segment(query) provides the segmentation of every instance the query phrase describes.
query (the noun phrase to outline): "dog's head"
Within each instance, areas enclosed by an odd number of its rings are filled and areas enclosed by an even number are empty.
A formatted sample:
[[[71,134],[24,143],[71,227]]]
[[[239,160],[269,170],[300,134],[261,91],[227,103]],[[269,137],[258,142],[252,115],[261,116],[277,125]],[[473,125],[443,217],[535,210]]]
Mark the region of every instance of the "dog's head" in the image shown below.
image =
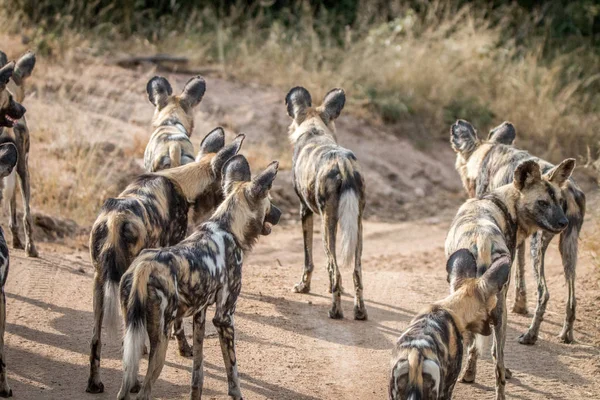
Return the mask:
[[[237,136],[229,145],[225,145],[225,134],[223,128],[219,127],[208,133],[202,141],[200,146],[200,150],[196,158],[196,162],[204,165],[210,172],[210,184],[206,186],[199,192],[194,204],[194,219],[198,222],[204,216],[222,202],[224,198],[222,187],[222,173],[224,164],[239,152],[242,146],[245,135],[241,134]]]
[[[188,136],[193,132],[193,110],[201,101],[204,95],[206,88],[206,84],[203,76],[197,76],[190,79],[186,84],[180,95],[173,95],[173,90],[170,84],[166,78],[159,76],[154,76],[147,84],[147,92],[149,100],[155,107],[155,113],[153,119],[153,126],[156,127],[170,119],[183,125],[187,132]]]
[[[269,235],[273,225],[278,224],[282,212],[270,201],[269,192],[278,170],[278,162],[275,161],[268,165],[266,169],[252,179],[249,165],[244,155],[236,155],[228,160],[223,167],[223,191],[225,195],[225,199],[218,209],[213,217],[221,220],[228,226],[240,245],[245,249],[250,249],[260,235]]]
[[[475,258],[469,250],[461,249],[450,255],[447,264],[448,280],[451,285],[452,294],[446,303],[458,317],[468,331],[486,336],[491,334],[492,312],[496,306],[496,296],[507,282],[510,273],[511,257],[503,256],[494,261],[490,267],[483,273],[481,277],[477,278],[477,266]]]
[[[0,145],[0,179],[10,175],[18,160],[18,154],[16,146],[12,143],[7,143]]]
[[[26,111],[22,105],[14,100],[12,95],[7,88],[7,85],[14,72],[15,64],[13,61],[0,68],[0,127],[13,127],[16,122],[23,117]]]
[[[293,120],[289,128],[290,139],[294,144],[304,132],[308,131],[311,127],[325,134],[329,133],[335,138],[335,126],[334,122],[339,116],[344,107],[346,98],[343,90],[338,88],[330,90],[325,96],[321,105],[317,107],[313,107],[310,93],[304,87],[295,87],[290,90],[286,97],[285,101],[288,114]]]
[[[525,227],[530,231],[541,229],[557,234],[567,227],[569,221],[565,213],[566,203],[562,189],[570,177],[575,165],[575,159],[566,159],[543,175],[539,164],[533,160],[527,160],[518,165],[514,173],[514,185],[519,194],[516,204],[517,213],[521,225]]]

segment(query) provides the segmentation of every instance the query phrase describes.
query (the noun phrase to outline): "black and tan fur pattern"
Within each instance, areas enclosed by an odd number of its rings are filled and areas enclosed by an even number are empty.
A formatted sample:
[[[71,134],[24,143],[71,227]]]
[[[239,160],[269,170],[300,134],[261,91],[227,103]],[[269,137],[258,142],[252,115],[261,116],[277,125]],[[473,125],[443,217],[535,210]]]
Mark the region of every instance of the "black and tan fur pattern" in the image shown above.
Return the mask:
[[[543,175],[538,163],[534,160],[527,160],[518,165],[514,173],[513,183],[501,187],[479,198],[469,200],[461,206],[450,228],[446,241],[446,254],[449,255],[460,249],[469,249],[477,261],[478,277],[498,258],[509,257],[512,263],[516,249],[533,233],[540,230],[556,234],[566,228],[569,221],[563,209],[565,202],[563,190],[575,165],[575,160],[569,158]],[[508,285],[498,294],[496,307],[492,314],[494,325],[494,345],[493,352],[496,368],[496,400],[505,399],[505,389],[506,373],[504,365],[504,349],[506,330],[506,296]],[[463,379],[466,382],[474,382],[476,372],[477,350],[473,344],[469,349],[469,359]]]
[[[28,256],[37,257],[38,253],[33,240],[32,227],[32,220],[30,206],[31,194],[28,164],[28,158],[30,146],[30,134],[25,116],[23,115],[16,121],[12,121],[5,127],[0,127],[0,142],[13,142],[17,148],[18,154],[17,165],[13,173],[0,182],[0,196],[7,199],[9,207],[9,227],[11,232],[13,248],[25,249]],[[6,64],[9,68],[13,68],[12,76],[7,85],[8,92],[17,102],[22,103],[25,97],[25,84],[34,69],[36,59],[34,53],[28,51],[15,63]],[[23,222],[25,234],[25,244],[24,247],[19,237],[19,230],[17,218],[16,199],[17,176],[19,181],[23,205]],[[6,63],[6,55],[0,51],[0,67]]]
[[[510,258],[500,257],[480,278],[476,278],[477,266],[473,255],[467,249],[461,249],[450,256],[447,265],[448,279],[451,284],[453,293],[446,298],[431,305],[416,316],[398,340],[393,353],[389,390],[389,400],[451,400],[454,387],[461,370],[463,353],[463,337],[473,333],[487,335],[491,334],[489,320],[491,311],[496,307],[496,295],[507,281],[510,270]]]
[[[543,174],[552,169],[553,165],[511,146],[516,135],[513,125],[506,122],[491,131],[487,141],[480,140],[475,130],[468,122],[459,120],[451,128],[451,141],[453,149],[457,152],[456,166],[465,187],[470,196],[479,197],[488,192],[511,182],[515,170],[518,164],[525,160],[534,160],[541,166]],[[564,324],[559,337],[563,342],[569,343],[573,342],[573,328],[576,312],[575,282],[578,253],[578,241],[584,218],[586,201],[585,196],[573,179],[569,180],[562,190],[566,213],[569,223],[568,227],[560,233],[559,248],[562,258],[563,267],[568,289]],[[527,332],[518,339],[521,344],[534,344],[537,340],[540,327],[549,297],[545,276],[544,264],[545,252],[555,233],[538,231],[533,233],[531,240],[531,255],[537,283],[537,305],[533,320]],[[527,315],[527,304],[524,274],[525,254],[525,242],[517,250],[516,286],[516,300],[512,311],[521,314]]]
[[[92,229],[90,237],[90,250],[92,262],[96,270],[94,280],[94,328],[91,342],[90,363],[90,375],[86,391],[93,393],[103,392],[104,387],[100,379],[101,335],[103,318],[109,324],[108,329],[115,331],[118,324],[118,286],[122,276],[135,258],[144,249],[174,245],[185,238],[188,225],[188,213],[190,205],[205,212],[213,210],[224,198],[221,188],[221,170],[226,161],[235,155],[241,147],[244,136],[240,135],[229,145],[225,147],[224,132],[220,127],[207,134],[201,145],[198,161],[176,168],[140,176],[117,197],[106,201]],[[180,354],[187,356],[193,355],[186,340],[180,319],[175,325]]]
[[[149,100],[155,107],[155,112],[152,121],[153,132],[145,150],[144,161],[145,169],[149,172],[154,172],[187,164],[194,161],[194,149],[190,139],[194,127],[193,110],[202,101],[206,88],[205,78],[198,76],[190,79],[179,96],[173,95],[172,87],[164,77],[156,76],[147,83],[147,92]]]
[[[363,289],[361,259],[363,242],[362,235],[362,217],[365,205],[365,185],[357,159],[351,151],[338,145],[336,140],[334,120],[340,115],[345,103],[345,95],[342,89],[334,89],[327,93],[321,105],[317,107],[312,107],[312,100],[308,91],[301,87],[294,87],[286,96],[287,111],[293,121],[289,129],[290,140],[294,147],[293,164],[293,183],[301,204],[300,210],[303,231],[305,258],[304,269],[301,282],[294,286],[294,290],[299,293],[309,293],[313,269],[312,251],[313,233],[313,216],[316,212],[322,216],[322,229],[332,296],[332,306],[329,312],[330,318],[343,318],[341,303],[342,283],[336,250],[337,227],[339,223],[341,234],[341,262],[343,266],[350,265],[354,259],[353,279],[355,292],[354,303],[354,318],[358,320],[367,320],[367,313],[363,298]]]
[[[12,397],[12,391],[7,381],[6,360],[4,353],[4,335],[6,324],[6,298],[4,290],[4,286],[6,282],[9,270],[9,250],[5,240],[4,233],[0,226],[0,397]],[[0,180],[11,174],[18,161],[18,152],[16,146],[11,142],[0,144]],[[3,77],[4,72],[0,68],[0,98],[4,96],[2,87],[6,81]],[[13,113],[13,111],[7,111],[5,106],[0,101],[0,114],[1,118],[5,118],[6,113]],[[8,119],[0,120],[0,126],[7,126],[6,121],[11,122],[18,119],[12,114]],[[20,106],[18,103],[12,104],[9,101],[10,107]]]
[[[218,332],[227,375],[229,397],[238,400],[242,399],[237,368],[235,345],[234,312],[241,287],[243,257],[261,235],[269,235],[272,225],[278,224],[280,212],[270,201],[268,194],[277,172],[278,162],[271,163],[265,170],[251,181],[249,165],[243,156],[237,155],[226,163],[223,173],[223,188],[226,198],[209,220],[199,226],[193,234],[177,245],[161,249],[146,250],[134,261],[132,267],[123,277],[121,284],[121,298],[126,328],[123,360],[124,376],[118,399],[129,399],[131,389],[137,385],[138,366],[146,332],[150,341],[148,370],[137,399],[142,400],[150,399],[152,385],[160,375],[163,366],[168,345],[168,332],[175,319],[187,316],[194,316],[194,357],[192,370],[191,399],[197,400],[201,398],[203,385],[203,345],[207,307],[215,303],[216,310],[213,322]]]

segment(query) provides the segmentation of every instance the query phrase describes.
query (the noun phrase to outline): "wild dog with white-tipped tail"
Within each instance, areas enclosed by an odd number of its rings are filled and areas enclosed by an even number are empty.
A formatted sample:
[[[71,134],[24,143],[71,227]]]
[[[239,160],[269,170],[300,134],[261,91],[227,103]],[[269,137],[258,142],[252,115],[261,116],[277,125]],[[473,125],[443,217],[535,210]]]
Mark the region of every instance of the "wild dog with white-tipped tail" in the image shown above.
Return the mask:
[[[452,294],[444,299],[433,304],[418,314],[398,340],[393,353],[389,392],[389,400],[450,400],[462,366],[463,348],[463,337],[473,334],[491,335],[490,314],[496,305],[496,295],[507,282],[510,271],[510,258],[505,256],[496,260],[480,278],[476,278],[477,270],[476,260],[468,250],[462,248],[450,256],[447,263],[448,280],[451,284]]]
[[[294,147],[293,164],[292,168],[294,188],[300,200],[300,210],[304,242],[305,263],[301,281],[293,289],[300,294],[310,292],[312,274],[314,269],[312,257],[313,227],[313,214],[317,213],[322,216],[323,225],[322,229],[332,296],[332,304],[329,314],[330,318],[344,318],[341,304],[342,282],[337,255],[341,254],[341,265],[346,266],[354,262],[353,278],[355,291],[354,306],[354,318],[358,320],[367,320],[367,313],[363,298],[363,287],[361,262],[363,241],[362,234],[362,217],[365,205],[365,186],[358,162],[353,153],[337,144],[334,120],[340,115],[345,103],[345,92],[341,89],[334,89],[327,93],[319,107],[313,107],[310,93],[304,87],[294,87],[286,96],[287,112],[293,120],[289,128],[289,138]],[[338,224],[341,232],[341,251],[336,254],[336,239]]]
[[[119,323],[118,310],[118,286],[122,276],[136,256],[144,249],[173,245],[184,239],[187,232],[189,206],[193,205],[196,212],[209,212],[218,206],[224,197],[221,188],[221,170],[226,161],[238,153],[245,136],[240,135],[226,147],[224,133],[220,127],[207,134],[202,143],[197,162],[155,173],[140,176],[117,197],[106,201],[92,229],[90,237],[90,255],[95,269],[94,284],[94,324],[90,353],[90,374],[86,391],[92,393],[101,393],[105,388],[100,378],[101,334],[103,318],[107,323],[108,331],[116,331]],[[180,319],[175,324],[175,333],[181,355],[192,356],[192,351],[185,337]]]
[[[123,380],[118,399],[125,400],[130,398],[130,392],[137,384],[137,376],[144,340],[147,333],[150,343],[148,370],[137,398],[141,400],[150,400],[152,386],[159,376],[164,363],[168,345],[168,333],[175,319],[193,315],[194,325],[194,355],[192,371],[191,400],[200,400],[203,388],[203,345],[207,307],[215,303],[216,311],[212,321],[218,331],[227,376],[229,396],[236,400],[242,400],[237,364],[235,344],[234,313],[241,288],[243,259],[261,235],[270,235],[272,226],[278,224],[281,213],[269,200],[269,191],[277,173],[278,163],[274,162],[252,180],[249,166],[244,156],[238,155],[228,161],[223,169],[223,188],[226,198],[211,217],[197,228],[195,232],[179,244],[162,249],[144,250],[121,279],[120,291],[126,330],[123,346]]]

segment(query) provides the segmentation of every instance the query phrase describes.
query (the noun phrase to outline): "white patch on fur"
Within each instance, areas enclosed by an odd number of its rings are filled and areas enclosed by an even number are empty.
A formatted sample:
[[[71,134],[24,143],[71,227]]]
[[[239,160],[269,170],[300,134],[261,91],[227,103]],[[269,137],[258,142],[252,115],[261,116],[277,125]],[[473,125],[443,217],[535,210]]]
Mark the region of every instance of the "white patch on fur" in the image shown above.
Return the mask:
[[[492,336],[486,336],[478,334],[475,334],[475,344],[479,355],[483,354],[483,350],[490,347],[490,337]]]
[[[121,325],[121,320],[119,314],[119,284],[108,280],[104,286],[104,320],[109,337],[114,339],[116,331],[120,331]]]
[[[156,290],[157,295],[160,299],[160,315],[159,332],[163,332],[164,330],[164,325],[165,321],[164,314],[168,304],[167,298],[165,294],[161,291],[160,290]]]
[[[343,266],[349,266],[355,255],[358,238],[359,200],[354,190],[347,190],[341,195],[338,206],[338,217],[341,233],[341,258]]]
[[[187,131],[183,125],[183,124],[180,123],[178,122],[173,125],[174,126],[183,134],[184,134],[186,138],[188,138]]]
[[[422,366],[423,373],[426,373],[431,376],[435,383],[435,389],[437,394],[439,395],[440,391],[441,374],[439,366],[436,362],[428,359],[423,361],[423,368]]]
[[[186,139],[188,138],[186,134],[184,133],[180,133],[178,134],[172,134],[167,137],[171,140],[182,139]]]
[[[202,259],[203,264],[207,267],[211,275],[214,276],[216,275],[218,267],[217,266],[213,261],[212,257],[208,256],[204,256]]]
[[[427,348],[431,347],[430,346],[430,344],[427,340],[423,339],[416,339],[408,343],[408,347]]]

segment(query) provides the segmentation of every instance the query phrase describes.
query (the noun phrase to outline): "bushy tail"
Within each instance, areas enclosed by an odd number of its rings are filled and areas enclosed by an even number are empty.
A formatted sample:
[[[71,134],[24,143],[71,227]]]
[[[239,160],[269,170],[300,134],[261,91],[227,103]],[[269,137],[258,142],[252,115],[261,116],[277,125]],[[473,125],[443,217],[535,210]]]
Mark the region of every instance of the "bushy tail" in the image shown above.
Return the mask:
[[[133,271],[133,281],[128,299],[122,299],[122,303],[126,304],[125,327],[126,330],[123,342],[123,389],[128,391],[136,384],[139,367],[139,362],[142,356],[143,348],[146,336],[146,317],[145,312],[148,293],[148,283],[151,267],[142,264],[138,266],[137,270]]]
[[[407,398],[409,400],[419,400],[423,399],[423,357],[419,350],[415,348],[410,350],[408,356],[408,360],[409,366],[408,370],[409,378],[408,377]]]
[[[477,275],[478,277],[483,275],[492,262],[492,244],[490,239],[485,235],[479,235],[477,239]]]
[[[181,147],[179,143],[175,142],[169,145],[169,155],[171,162],[171,167],[177,167],[182,165],[181,162]]]
[[[354,190],[346,190],[340,197],[338,208],[338,220],[340,228],[341,242],[341,249],[340,254],[343,267],[351,264],[355,255],[359,232],[359,216],[360,218],[359,201],[358,196]]]
[[[118,300],[119,292],[119,283],[110,280],[106,280],[104,290],[104,321],[109,337],[113,338],[116,332],[120,331],[121,325]]]

